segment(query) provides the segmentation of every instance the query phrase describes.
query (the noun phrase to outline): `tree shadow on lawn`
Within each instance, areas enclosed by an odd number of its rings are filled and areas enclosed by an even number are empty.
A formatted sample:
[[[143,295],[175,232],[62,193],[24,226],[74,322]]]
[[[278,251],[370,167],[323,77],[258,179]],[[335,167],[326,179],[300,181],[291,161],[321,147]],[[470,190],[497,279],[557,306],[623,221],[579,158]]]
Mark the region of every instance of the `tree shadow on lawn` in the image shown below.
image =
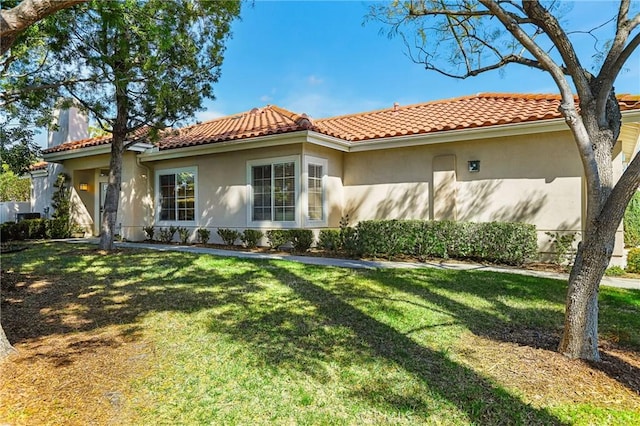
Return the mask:
[[[210,331],[226,333],[235,339],[249,345],[261,355],[265,363],[280,368],[294,368],[323,380],[321,362],[328,361],[338,364],[341,369],[360,361],[366,369],[366,360],[372,357],[386,360],[399,366],[425,384],[427,388],[457,407],[475,424],[563,424],[560,420],[543,409],[537,409],[527,404],[468,368],[453,361],[444,353],[427,348],[394,328],[375,319],[340,298],[340,291],[327,290],[275,262],[265,269],[272,272],[272,279],[292,290],[292,294],[283,294],[281,300],[269,300],[273,305],[264,307],[246,306],[254,311],[240,317],[233,313],[211,316]],[[378,396],[384,393],[384,403],[396,410],[417,409],[423,411],[429,408],[421,396],[393,394],[389,383],[373,383],[373,387],[356,390],[350,395],[370,399],[374,403],[380,403]]]
[[[2,295],[2,324],[9,341],[15,344],[28,343],[39,358],[48,358],[56,366],[68,365],[85,352],[95,352],[101,346],[112,346],[120,344],[111,337],[101,336],[101,329],[111,326],[120,326],[119,336],[131,341],[139,339],[141,318],[150,313],[168,311],[189,313],[222,305],[247,304],[247,293],[260,291],[255,281],[265,274],[252,263],[243,268],[243,261],[234,261],[234,272],[220,274],[213,270],[200,268],[197,264],[198,256],[174,254],[165,261],[161,256],[148,256],[148,252],[131,250],[96,256],[95,250],[80,247],[74,248],[75,256],[54,246],[46,263],[36,260],[37,268],[32,272],[20,273],[20,258],[3,262],[3,268],[16,268],[15,273],[3,270],[3,279],[17,280],[17,289]],[[54,336],[77,335],[84,332],[92,332],[86,336],[69,338],[64,353],[51,353],[45,338]],[[83,262],[78,259],[86,255],[87,259]],[[43,350],[37,353],[39,346]]]
[[[449,311],[456,319],[477,336],[481,336],[497,341],[553,351],[557,350],[564,321],[564,305],[566,294],[566,284],[557,280],[479,271],[470,273],[466,271],[454,271],[445,279],[437,279],[435,275],[430,275],[425,285],[419,285],[402,273],[389,274],[379,270],[377,277],[378,282],[385,286],[417,296],[427,303],[433,303]],[[589,362],[588,365],[603,372],[636,393],[640,395],[640,369],[622,359],[601,349],[601,362]],[[443,295],[439,291],[457,294],[470,294],[489,302],[496,313],[490,313],[457,301],[452,297]],[[533,302],[561,305],[562,310],[555,309],[551,306],[526,309],[510,306],[504,301],[511,296]],[[616,309],[616,297],[601,297],[601,309]],[[636,315],[640,312],[622,312],[623,316]],[[519,285],[513,285],[514,278],[518,280]]]

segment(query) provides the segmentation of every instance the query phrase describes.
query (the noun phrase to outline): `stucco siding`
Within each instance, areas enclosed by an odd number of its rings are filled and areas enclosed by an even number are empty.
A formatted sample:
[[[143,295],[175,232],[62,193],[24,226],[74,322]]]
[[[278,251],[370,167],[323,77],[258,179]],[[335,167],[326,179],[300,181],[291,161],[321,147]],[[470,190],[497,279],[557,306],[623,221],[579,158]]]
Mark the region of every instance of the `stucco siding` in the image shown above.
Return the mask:
[[[432,166],[433,150],[427,147],[415,147],[350,153],[344,154],[344,214],[349,215],[352,225],[362,220],[389,218],[418,219],[429,219]]]
[[[580,232],[583,203],[581,165],[574,143],[567,132],[556,132],[541,135],[508,137],[438,145],[359,152],[345,154],[344,192],[345,196],[345,213],[349,213],[353,224],[361,220],[393,218],[402,219],[453,219],[463,221],[518,221],[536,224],[541,248],[548,244],[547,232]],[[479,172],[469,171],[469,161],[479,161]]]

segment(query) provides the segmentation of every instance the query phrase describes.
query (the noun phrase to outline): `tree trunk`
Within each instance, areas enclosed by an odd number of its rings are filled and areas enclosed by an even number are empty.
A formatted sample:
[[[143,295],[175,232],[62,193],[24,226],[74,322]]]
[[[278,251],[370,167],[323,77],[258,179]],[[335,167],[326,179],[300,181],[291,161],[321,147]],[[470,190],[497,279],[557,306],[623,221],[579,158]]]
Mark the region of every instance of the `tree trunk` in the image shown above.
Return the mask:
[[[16,352],[16,351],[10,343],[6,336],[1,324],[0,322],[0,360],[1,360],[10,354]]]
[[[601,236],[585,230],[585,237],[584,242],[580,243],[573,268],[569,279],[563,335],[558,350],[567,357],[599,361],[598,342],[598,303],[599,285],[612,255],[615,234],[608,236]],[[599,247],[594,249],[595,244]]]
[[[119,42],[113,54],[114,60],[113,64],[115,93],[116,116],[112,130],[111,154],[110,163],[109,181],[106,192],[100,244],[100,248],[104,250],[112,250],[114,240],[119,200],[121,191],[122,173],[122,161],[124,149],[124,144],[128,131],[129,108],[128,85],[129,80],[127,75],[129,55],[129,38],[125,28],[124,33],[115,35]]]
[[[640,185],[640,155],[636,155],[619,180],[604,203],[597,218],[592,221],[588,221],[583,236],[569,280],[569,286],[567,296],[564,329],[558,351],[571,358],[578,358],[596,361],[600,359],[598,349],[598,289],[612,255],[615,242],[615,235],[629,201]]]
[[[114,130],[112,140],[109,179],[105,196],[104,209],[101,227],[100,246],[101,250],[112,250],[114,241],[117,217],[118,207],[121,189],[122,173],[122,164],[124,137],[120,136],[116,136],[116,132]]]

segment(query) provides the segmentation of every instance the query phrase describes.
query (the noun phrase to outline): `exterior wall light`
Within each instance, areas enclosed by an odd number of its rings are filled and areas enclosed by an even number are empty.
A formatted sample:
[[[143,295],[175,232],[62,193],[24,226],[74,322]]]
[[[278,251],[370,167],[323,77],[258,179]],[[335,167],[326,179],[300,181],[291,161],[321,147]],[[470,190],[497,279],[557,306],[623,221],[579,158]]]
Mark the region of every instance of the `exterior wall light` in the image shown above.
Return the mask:
[[[471,172],[479,172],[480,170],[480,160],[470,160],[472,161],[468,161],[468,171]]]
[[[80,183],[79,186],[80,191],[88,191],[88,183]]]

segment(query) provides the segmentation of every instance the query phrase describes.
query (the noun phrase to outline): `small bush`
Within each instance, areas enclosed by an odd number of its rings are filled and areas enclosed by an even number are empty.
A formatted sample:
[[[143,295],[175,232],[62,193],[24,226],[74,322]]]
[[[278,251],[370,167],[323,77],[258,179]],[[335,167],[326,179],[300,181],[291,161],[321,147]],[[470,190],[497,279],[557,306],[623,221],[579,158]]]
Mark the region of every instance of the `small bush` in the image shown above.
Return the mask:
[[[624,223],[624,241],[626,246],[633,247],[640,246],[640,192],[637,191],[632,198],[625,212],[623,221]]]
[[[145,233],[147,240],[153,241],[155,230],[153,226],[145,226],[143,229]]]
[[[177,229],[174,227],[170,227],[168,228],[160,228],[159,231],[159,237],[160,241],[166,244],[170,243],[173,241],[174,235]]]
[[[294,252],[303,253],[310,249],[314,241],[313,231],[308,229],[294,229],[289,231],[289,234],[293,247]]]
[[[625,270],[622,268],[618,266],[613,266],[606,269],[605,274],[607,276],[621,276],[625,274]]]
[[[571,233],[561,234],[558,232],[553,233],[547,232],[545,233],[551,238],[550,241],[554,249],[554,263],[571,267],[577,250],[574,246],[574,243],[576,239],[577,233]]]
[[[278,229],[280,230],[270,230],[266,232],[267,239],[269,244],[272,249],[276,249],[290,242],[291,240],[289,230],[284,230]]]
[[[334,229],[326,229],[320,231],[318,243],[318,247],[326,251],[332,252],[336,252],[342,248],[342,244],[341,231]]]
[[[185,245],[189,242],[188,241],[190,235],[190,232],[188,228],[184,227],[178,227],[177,230],[181,243],[181,244]]]
[[[208,243],[210,236],[210,230],[209,230],[205,228],[198,228],[196,232],[198,242],[203,245]]]
[[[626,271],[632,273],[640,273],[640,248],[633,248],[629,250],[627,258],[627,264]]]
[[[218,235],[220,236],[226,246],[227,245],[231,246],[235,245],[236,240],[240,239],[240,234],[237,230],[221,228],[217,230]]]
[[[246,248],[253,248],[257,247],[259,240],[265,235],[261,231],[257,230],[249,229],[245,229],[241,234],[240,238],[242,242]]]
[[[46,235],[48,238],[55,239],[69,238],[71,235],[71,226],[67,218],[55,218],[48,221],[46,227]]]

